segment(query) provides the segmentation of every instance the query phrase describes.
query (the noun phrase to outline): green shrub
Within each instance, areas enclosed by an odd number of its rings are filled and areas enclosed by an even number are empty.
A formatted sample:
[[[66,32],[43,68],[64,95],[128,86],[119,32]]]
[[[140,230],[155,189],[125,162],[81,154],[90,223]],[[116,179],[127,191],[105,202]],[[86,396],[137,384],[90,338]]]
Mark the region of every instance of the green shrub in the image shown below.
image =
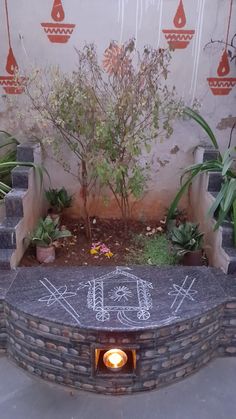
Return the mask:
[[[170,240],[164,235],[158,235],[151,237],[146,237],[142,235],[136,236],[134,240],[135,246],[140,248],[140,250],[132,249],[128,257],[129,263],[140,264],[145,264],[161,266],[164,265],[173,265],[177,263],[177,259],[172,247]]]

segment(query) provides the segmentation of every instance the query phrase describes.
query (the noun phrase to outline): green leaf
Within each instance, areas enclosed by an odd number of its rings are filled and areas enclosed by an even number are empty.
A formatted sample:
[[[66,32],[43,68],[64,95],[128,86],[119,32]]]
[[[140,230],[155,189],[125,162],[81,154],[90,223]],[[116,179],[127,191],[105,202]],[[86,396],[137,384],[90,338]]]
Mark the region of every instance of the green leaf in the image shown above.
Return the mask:
[[[233,215],[232,219],[234,228],[234,244],[236,248],[236,198],[233,203],[233,212],[232,210]]]
[[[219,192],[216,197],[214,202],[208,211],[208,215],[210,216],[214,216],[214,214],[217,209],[224,198],[225,196],[226,190],[227,192],[227,187],[228,187],[227,183],[223,183]]]
[[[188,107],[186,107],[184,111],[185,114],[196,121],[203,129],[207,134],[212,143],[215,148],[215,149],[219,150],[219,146],[215,136],[213,132],[210,127],[206,121],[202,116],[192,109]],[[222,157],[220,153],[219,154],[221,160],[222,158]]]

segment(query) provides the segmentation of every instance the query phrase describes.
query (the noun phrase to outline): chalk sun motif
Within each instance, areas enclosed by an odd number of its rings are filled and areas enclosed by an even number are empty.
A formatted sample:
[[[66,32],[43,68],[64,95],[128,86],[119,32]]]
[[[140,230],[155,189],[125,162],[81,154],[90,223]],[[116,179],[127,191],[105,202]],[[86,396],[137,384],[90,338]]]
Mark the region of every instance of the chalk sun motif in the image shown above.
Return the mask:
[[[119,302],[123,300],[128,301],[129,298],[132,297],[132,293],[128,287],[124,286],[115,286],[108,294],[110,299],[116,302],[117,301]]]

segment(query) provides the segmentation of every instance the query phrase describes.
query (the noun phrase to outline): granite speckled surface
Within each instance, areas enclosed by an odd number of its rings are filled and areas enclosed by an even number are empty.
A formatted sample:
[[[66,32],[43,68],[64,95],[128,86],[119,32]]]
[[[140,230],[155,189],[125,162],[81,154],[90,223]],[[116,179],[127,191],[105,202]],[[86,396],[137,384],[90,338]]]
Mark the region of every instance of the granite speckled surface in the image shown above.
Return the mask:
[[[10,288],[17,275],[17,270],[7,271],[3,270],[5,271],[0,271],[0,300],[4,300],[6,295]]]
[[[173,268],[138,267],[126,268],[87,268],[56,269],[50,268],[20,269],[7,295],[6,300],[11,305],[21,311],[35,316],[68,325],[77,325],[83,328],[105,330],[130,330],[149,329],[159,327],[197,316],[215,307],[225,301],[227,297],[218,277],[217,279],[209,268],[189,268],[185,267]]]

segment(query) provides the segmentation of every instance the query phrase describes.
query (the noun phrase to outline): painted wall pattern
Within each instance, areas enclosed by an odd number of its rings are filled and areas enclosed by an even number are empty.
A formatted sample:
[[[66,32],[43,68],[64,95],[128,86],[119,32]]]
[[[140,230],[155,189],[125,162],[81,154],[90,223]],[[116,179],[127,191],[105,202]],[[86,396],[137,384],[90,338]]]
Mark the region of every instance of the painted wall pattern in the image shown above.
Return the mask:
[[[228,21],[227,26],[227,31],[224,50],[221,56],[217,70],[217,77],[211,77],[207,79],[212,92],[215,95],[228,95],[236,84],[236,77],[228,77],[231,70],[230,65],[230,55],[228,52],[227,46],[229,42],[229,34],[232,16],[233,0],[230,0],[230,5]]]
[[[175,50],[176,49],[185,49],[189,44],[192,39],[195,32],[195,30],[187,29],[185,29],[187,21],[186,18],[183,2],[184,1],[180,0],[173,22],[175,29],[163,29],[163,32],[168,43],[170,48]]]
[[[167,3],[162,0],[135,0],[133,3],[135,18],[135,33],[133,34],[138,42],[144,16],[150,7],[156,5],[158,14],[159,22],[157,22],[159,29],[158,41],[157,46],[166,47],[166,41],[171,50],[177,51],[188,47],[196,34],[195,44],[193,45],[194,55],[193,59],[194,65],[192,75],[191,89],[194,96],[196,92],[196,79],[198,74],[199,60],[203,48],[201,44],[201,36],[203,28],[203,18],[206,11],[206,0],[202,0],[194,1],[191,8],[191,13],[195,22],[195,27],[190,29],[185,8],[186,0],[171,1],[171,9],[173,5],[173,28],[164,29],[163,14]],[[227,47],[229,40],[234,0],[227,0],[227,6],[229,10],[228,19],[225,23],[227,27],[227,32],[225,42],[225,46],[219,60],[217,71],[217,76],[208,77],[207,81],[213,95],[228,95],[236,84],[236,77],[231,76],[230,56]],[[64,6],[61,0],[53,0],[51,12],[51,17],[54,22],[42,22],[41,25],[50,42],[58,44],[63,44],[68,43],[76,27],[75,23],[65,23],[65,8],[70,8],[70,3],[65,1],[66,5]],[[7,74],[0,77],[0,84],[7,94],[18,94],[23,92],[23,87],[16,84],[14,73],[19,68],[12,48],[10,21],[8,10],[8,2],[13,5],[15,0],[4,0],[5,6],[5,25],[7,33],[7,38],[9,50],[5,67]],[[114,7],[118,5],[118,20],[120,27],[120,37],[117,33],[117,39],[121,44],[124,40],[125,13],[128,6],[127,0],[114,0]],[[119,47],[113,45],[111,49],[106,49],[104,55],[104,67],[110,75],[112,69],[111,58],[115,66],[114,60],[119,59]],[[77,8],[81,7],[78,3]],[[161,31],[163,35],[161,40]]]
[[[75,24],[64,23],[65,15],[64,9],[61,0],[54,0],[53,3],[51,14],[51,16],[54,22],[52,24],[51,22],[45,23],[41,23],[41,25],[44,29],[44,31],[47,35],[48,38],[50,42],[55,43],[66,43],[69,41],[70,37],[72,34],[75,27]]]
[[[22,94],[24,89],[22,85],[23,79],[16,76],[19,68],[14,54],[13,49],[11,38],[10,20],[8,10],[8,0],[4,0],[5,12],[5,22],[6,26],[5,27],[7,32],[8,50],[8,54],[6,60],[6,64],[5,69],[7,73],[6,75],[0,76],[0,84],[3,88],[6,94]]]

